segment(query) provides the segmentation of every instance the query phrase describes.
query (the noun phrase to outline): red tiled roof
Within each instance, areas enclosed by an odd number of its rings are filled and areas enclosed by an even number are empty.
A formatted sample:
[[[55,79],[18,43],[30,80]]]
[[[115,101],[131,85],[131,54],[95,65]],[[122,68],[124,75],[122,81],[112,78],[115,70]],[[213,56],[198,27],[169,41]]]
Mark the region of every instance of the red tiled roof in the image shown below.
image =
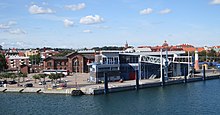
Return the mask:
[[[18,52],[18,55],[21,56],[25,56],[24,52]]]
[[[197,51],[200,52],[204,50],[204,48],[202,47],[196,48],[192,47],[183,47],[183,50],[186,51],[193,52],[197,50],[195,49],[199,50]]]

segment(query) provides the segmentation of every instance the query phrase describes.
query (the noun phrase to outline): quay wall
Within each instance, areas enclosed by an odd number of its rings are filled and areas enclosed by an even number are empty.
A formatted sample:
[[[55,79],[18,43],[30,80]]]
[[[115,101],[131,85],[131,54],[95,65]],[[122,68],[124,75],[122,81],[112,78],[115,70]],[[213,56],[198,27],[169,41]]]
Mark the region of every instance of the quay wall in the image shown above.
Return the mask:
[[[99,87],[95,87],[89,86],[79,88],[81,89],[69,88],[54,88],[56,89],[49,88],[45,88],[27,87],[0,87],[0,92],[9,92],[26,93],[36,93],[55,94],[59,94],[76,95],[80,95],[84,94],[91,95],[95,95],[104,94],[104,89],[103,85],[102,87],[100,86],[104,84],[100,84]],[[109,93],[124,91],[130,90],[134,90],[136,89],[136,85],[134,83],[130,84],[125,84],[121,83],[120,85],[110,85],[108,89]],[[147,88],[152,87],[158,87],[162,86],[162,82],[158,81],[153,81],[155,82],[148,82],[139,84],[139,89]],[[184,83],[184,79],[178,79],[174,80],[169,80],[165,82],[165,86],[168,85],[179,84]],[[203,81],[203,79],[200,75],[200,77],[191,78],[187,79],[187,83],[199,81]],[[214,75],[216,76],[208,76],[207,75],[206,80],[219,79],[220,76],[218,75]]]

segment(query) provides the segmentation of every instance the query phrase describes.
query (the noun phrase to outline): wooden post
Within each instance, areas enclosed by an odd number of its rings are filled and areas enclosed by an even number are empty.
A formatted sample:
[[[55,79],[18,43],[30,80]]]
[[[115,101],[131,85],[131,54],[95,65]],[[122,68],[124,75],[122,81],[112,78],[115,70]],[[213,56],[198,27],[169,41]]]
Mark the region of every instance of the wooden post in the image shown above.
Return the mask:
[[[206,80],[206,76],[205,73],[206,73],[205,69],[205,65],[203,65],[203,80],[205,81]]]
[[[185,66],[184,71],[184,83],[187,83],[187,76],[188,68],[187,70]]]
[[[108,78],[107,73],[104,73],[104,80],[105,78],[104,83],[104,94],[108,94]]]
[[[139,90],[139,81],[138,72],[139,71],[135,70],[136,83],[136,88],[135,86],[136,90]]]
[[[165,78],[164,73],[164,69],[162,69],[162,86],[165,86]]]

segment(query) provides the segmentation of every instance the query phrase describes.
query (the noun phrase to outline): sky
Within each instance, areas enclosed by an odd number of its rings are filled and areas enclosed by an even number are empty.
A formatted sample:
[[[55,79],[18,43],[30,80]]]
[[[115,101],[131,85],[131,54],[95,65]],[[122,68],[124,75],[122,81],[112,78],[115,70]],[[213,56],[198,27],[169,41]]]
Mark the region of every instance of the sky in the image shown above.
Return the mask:
[[[124,46],[127,40],[129,45],[136,47],[139,46],[151,46],[162,45],[166,39],[169,45],[186,44],[191,44],[195,46],[211,46],[220,45],[220,0],[0,0],[0,44],[5,48],[39,48],[43,47],[74,48],[87,48],[107,46]]]

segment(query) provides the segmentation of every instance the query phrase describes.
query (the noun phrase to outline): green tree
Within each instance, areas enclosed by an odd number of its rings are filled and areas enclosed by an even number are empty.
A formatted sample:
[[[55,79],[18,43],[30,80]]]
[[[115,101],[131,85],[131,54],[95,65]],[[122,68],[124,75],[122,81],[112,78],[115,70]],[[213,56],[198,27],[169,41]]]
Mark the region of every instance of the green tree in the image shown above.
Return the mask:
[[[206,54],[210,57],[216,57],[216,51],[212,49]]]
[[[13,79],[14,81],[18,76],[14,73],[9,73],[9,78]]]
[[[0,72],[6,69],[7,69],[7,63],[6,59],[4,55],[0,53]]]
[[[53,74],[55,73],[51,73],[49,76],[49,79],[53,80],[51,81],[52,83],[58,79],[62,77],[61,76],[59,73]]]
[[[62,79],[65,75],[62,73],[57,73],[58,78],[61,80],[61,77]]]
[[[40,78],[44,78],[43,79],[45,83],[45,78],[48,76],[45,74],[39,74]]]
[[[41,60],[41,58],[40,54],[36,54],[38,55],[33,55],[29,56],[30,63],[33,64],[39,64]]]
[[[38,74],[34,74],[36,75],[33,75],[34,80],[35,78],[35,84],[37,79],[38,79],[39,81],[40,77]]]
[[[19,76],[23,78],[23,83],[25,80],[24,79],[29,76],[27,76],[27,73],[19,73]]]
[[[6,79],[6,81],[9,77],[10,79],[10,74],[5,72],[3,73],[1,73],[2,78]]]

